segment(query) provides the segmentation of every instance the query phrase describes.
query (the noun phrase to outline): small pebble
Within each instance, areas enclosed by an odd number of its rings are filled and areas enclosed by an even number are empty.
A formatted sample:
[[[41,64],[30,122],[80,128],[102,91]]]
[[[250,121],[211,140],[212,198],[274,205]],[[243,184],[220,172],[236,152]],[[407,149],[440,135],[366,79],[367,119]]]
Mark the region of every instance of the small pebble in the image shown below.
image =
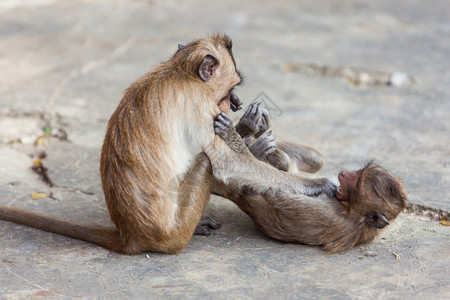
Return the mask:
[[[390,77],[390,84],[395,87],[400,87],[402,86],[409,81],[409,76],[407,73],[399,71],[392,73]]]

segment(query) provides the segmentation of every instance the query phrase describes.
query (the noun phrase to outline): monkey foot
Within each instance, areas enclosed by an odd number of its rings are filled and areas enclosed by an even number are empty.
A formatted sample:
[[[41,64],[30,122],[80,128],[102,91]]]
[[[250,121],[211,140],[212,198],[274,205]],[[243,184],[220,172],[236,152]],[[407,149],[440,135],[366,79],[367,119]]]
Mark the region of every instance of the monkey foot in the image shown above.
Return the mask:
[[[271,154],[275,151],[277,147],[277,143],[275,139],[275,136],[272,135],[272,131],[270,130],[271,131],[267,131],[261,136],[251,145],[248,147],[250,151],[256,158],[260,160],[264,160]]]
[[[221,224],[209,217],[202,217],[200,221],[197,225],[194,232],[194,235],[198,235],[209,236],[212,234],[211,229],[216,229],[220,228]]]
[[[257,137],[261,136],[265,131],[267,131],[270,126],[269,115],[267,110],[262,106],[262,102],[254,102],[248,106],[247,110],[241,118],[236,126],[236,129],[241,136],[246,137],[251,135]]]

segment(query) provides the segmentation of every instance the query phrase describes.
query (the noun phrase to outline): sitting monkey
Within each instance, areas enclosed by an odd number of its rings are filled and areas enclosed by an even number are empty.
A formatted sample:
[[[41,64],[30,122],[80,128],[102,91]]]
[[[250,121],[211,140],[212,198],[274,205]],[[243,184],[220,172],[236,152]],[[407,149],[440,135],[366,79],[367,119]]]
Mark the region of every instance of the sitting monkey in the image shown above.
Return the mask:
[[[268,115],[261,112],[262,106],[255,104],[249,108],[235,130],[229,117],[222,113],[215,118],[215,132],[235,151],[232,157],[223,156],[211,148],[206,151],[211,161],[214,173],[224,178],[216,184],[215,193],[232,200],[240,208],[251,217],[261,231],[267,235],[280,241],[301,243],[311,245],[323,245],[325,250],[332,252],[338,252],[347,250],[358,244],[372,241],[389,222],[395,219],[406,206],[406,192],[402,182],[399,178],[371,162],[358,171],[341,171],[337,177],[341,186],[335,189],[335,196],[321,192],[315,196],[304,195],[295,191],[297,176],[284,177],[272,183],[273,177],[262,173],[248,178],[254,164],[259,164],[252,156],[252,152],[260,159],[274,166],[273,170],[265,169],[269,172],[279,172],[279,170],[295,173],[299,170],[313,172],[318,170],[322,165],[320,154],[312,148],[291,144],[282,144],[278,147],[270,132],[261,133],[268,128]],[[235,164],[240,164],[242,172],[235,171],[228,175],[222,165],[232,158]],[[249,145],[248,149],[236,131],[246,132],[246,141]],[[249,138],[254,131],[241,129],[246,126],[260,129],[253,138]]]

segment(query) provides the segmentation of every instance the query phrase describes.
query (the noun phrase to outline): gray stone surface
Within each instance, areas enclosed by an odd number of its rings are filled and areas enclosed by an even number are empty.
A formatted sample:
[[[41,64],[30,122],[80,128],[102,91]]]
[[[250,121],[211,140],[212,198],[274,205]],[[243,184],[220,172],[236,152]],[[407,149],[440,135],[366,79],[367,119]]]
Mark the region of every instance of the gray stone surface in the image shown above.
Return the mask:
[[[8,0],[0,3],[0,204],[32,210],[80,223],[106,227],[111,225],[101,190],[98,166],[99,154],[107,120],[119,101],[123,90],[135,79],[172,54],[178,45],[216,31],[225,32],[233,38],[236,62],[247,78],[246,85],[237,92],[247,105],[263,91],[267,97],[263,99],[272,110],[274,131],[278,138],[311,145],[324,153],[326,164],[321,175],[335,174],[342,168],[357,168],[371,158],[403,179],[407,187],[410,202],[438,209],[450,210],[450,71],[450,5],[448,1],[403,0],[399,1],[220,1],[104,1]],[[357,247],[347,253],[328,255],[318,247],[279,243],[263,236],[246,215],[226,199],[214,197],[207,211],[224,224],[212,237],[194,237],[186,251],[174,256],[149,253],[132,257],[115,254],[95,246],[0,220],[0,298],[12,299],[33,298],[259,298],[336,298],[443,299],[450,296],[450,229],[429,218],[405,213],[373,243]],[[48,154],[43,161],[57,187],[49,188],[30,168],[39,150]],[[399,88],[384,84],[391,74],[402,71],[414,78]],[[32,145],[47,125],[59,129],[58,138],[46,139],[40,147]],[[30,199],[30,195],[37,192],[52,193],[53,198]]]

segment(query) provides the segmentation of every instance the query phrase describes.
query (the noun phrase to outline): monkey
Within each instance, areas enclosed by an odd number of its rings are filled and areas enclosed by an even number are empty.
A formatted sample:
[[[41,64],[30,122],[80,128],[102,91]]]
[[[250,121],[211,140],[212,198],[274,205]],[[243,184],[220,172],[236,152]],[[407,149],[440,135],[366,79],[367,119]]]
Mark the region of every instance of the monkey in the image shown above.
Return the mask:
[[[237,68],[232,52],[232,41],[227,35],[215,34],[207,38],[194,41],[184,46],[180,45],[172,57],[135,81],[127,90],[108,123],[100,158],[100,171],[102,186],[109,213],[116,229],[106,229],[84,226],[4,206],[0,206],[0,219],[6,220],[96,244],[115,252],[131,255],[149,251],[176,254],[186,247],[195,232],[211,193],[215,191],[215,180],[211,165],[204,151],[216,142],[216,136],[213,129],[213,118],[220,112],[226,113],[240,109],[242,103],[233,90],[243,81]],[[326,179],[303,179],[296,187],[297,192],[312,194],[323,192],[332,193],[333,184]],[[224,142],[216,147],[221,148],[221,152],[233,152]],[[205,221],[199,225],[217,228],[218,223]],[[232,169],[238,167],[232,163],[228,167]]]
[[[215,185],[216,193],[232,201],[249,216],[263,233],[270,237],[283,242],[289,242],[320,246],[331,253],[346,251],[359,244],[370,242],[393,220],[405,209],[407,201],[406,190],[401,179],[375,164],[372,161],[358,171],[342,171],[337,175],[340,186],[335,188],[334,195],[321,192],[314,195],[306,195],[298,192],[295,187],[303,184],[302,178],[293,176],[282,176],[281,179],[262,172],[274,172],[269,168],[255,168],[254,164],[258,162],[231,125],[229,117],[222,112],[215,119],[215,131],[234,152],[225,152],[209,147],[207,152],[218,181]],[[310,164],[304,171],[313,171],[322,164],[321,160],[314,162],[314,158],[301,147],[295,152],[295,144],[284,150],[291,155],[277,156],[280,160],[300,157],[303,153],[307,155],[301,159]],[[260,152],[267,156],[273,155],[276,144],[270,130],[259,137]],[[230,159],[242,166],[237,170],[224,168]],[[277,162],[273,167],[290,165],[286,162]],[[289,169],[283,168],[279,171],[289,172]],[[256,169],[260,172],[252,175]]]
[[[135,81],[125,92],[117,108],[109,120],[101,152],[100,165],[101,182],[108,210],[116,229],[102,229],[75,224],[26,211],[0,206],[0,219],[18,223],[96,244],[115,252],[131,255],[149,251],[176,254],[186,247],[192,236],[209,199],[213,182],[211,167],[203,149],[214,140],[213,117],[219,113],[239,110],[242,103],[233,90],[242,80],[232,53],[232,41],[227,35],[214,34],[206,38],[193,41],[184,46],[180,45],[172,57]],[[218,227],[213,223],[210,227]]]

